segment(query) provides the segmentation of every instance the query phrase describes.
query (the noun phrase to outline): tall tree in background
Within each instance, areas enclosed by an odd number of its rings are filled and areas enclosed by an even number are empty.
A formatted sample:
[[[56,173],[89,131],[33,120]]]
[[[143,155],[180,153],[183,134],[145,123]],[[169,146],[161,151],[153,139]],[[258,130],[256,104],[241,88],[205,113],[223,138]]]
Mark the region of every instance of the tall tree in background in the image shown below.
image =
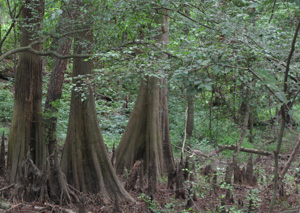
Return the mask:
[[[118,179],[109,159],[99,126],[92,89],[89,80],[93,70],[93,63],[92,59],[75,58],[73,62],[73,77],[77,89],[72,91],[71,104],[68,129],[66,141],[63,151],[62,158],[62,170],[66,175],[68,182],[78,190],[85,192],[96,193],[100,192],[102,197],[105,202],[112,200],[125,201],[135,201],[126,191]],[[80,32],[75,34],[74,43],[74,50],[75,54],[92,53],[93,49],[93,41],[92,20],[90,8],[84,1],[78,0],[76,11],[77,20],[83,21],[80,27]],[[86,10],[82,13],[82,7]]]
[[[141,82],[137,99],[132,113],[120,143],[116,151],[116,167],[118,172],[122,172],[124,168],[130,169],[137,160],[143,160],[145,171],[149,170],[149,166],[152,165],[160,175],[165,172],[174,172],[174,163],[172,151],[170,143],[169,123],[168,114],[167,88],[166,80],[153,76],[146,76],[146,78]],[[169,39],[168,35],[169,29],[169,22],[166,10],[162,10],[163,15],[156,15],[156,21],[158,25],[159,32],[155,38],[159,45],[165,45],[169,43]],[[162,60],[166,59],[167,55],[163,54],[158,57]]]
[[[13,181],[17,180],[18,171],[25,156],[28,152],[34,164],[41,170],[46,161],[47,153],[47,148],[44,139],[44,133],[42,121],[42,60],[40,56],[26,52],[22,52],[20,55],[16,72],[15,83],[15,94],[14,111],[10,130],[8,146],[8,165],[10,180]],[[42,50],[42,45],[38,43],[40,37],[36,34],[41,30],[44,11],[44,0],[25,0],[22,12],[23,21],[21,30],[20,47],[26,46],[33,42],[37,42],[33,46],[34,50]]]

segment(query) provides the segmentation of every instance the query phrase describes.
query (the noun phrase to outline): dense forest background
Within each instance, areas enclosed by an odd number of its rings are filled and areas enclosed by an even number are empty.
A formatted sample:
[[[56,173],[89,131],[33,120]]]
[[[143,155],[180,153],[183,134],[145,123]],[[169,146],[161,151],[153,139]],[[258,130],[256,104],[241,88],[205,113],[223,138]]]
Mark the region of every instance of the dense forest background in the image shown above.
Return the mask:
[[[60,212],[202,212],[299,212],[300,167],[299,100],[300,85],[299,56],[300,2],[296,0],[284,0],[180,1],[158,0],[154,1],[96,0],[0,0],[0,132],[3,132],[0,157],[1,197],[0,207],[5,211]]]

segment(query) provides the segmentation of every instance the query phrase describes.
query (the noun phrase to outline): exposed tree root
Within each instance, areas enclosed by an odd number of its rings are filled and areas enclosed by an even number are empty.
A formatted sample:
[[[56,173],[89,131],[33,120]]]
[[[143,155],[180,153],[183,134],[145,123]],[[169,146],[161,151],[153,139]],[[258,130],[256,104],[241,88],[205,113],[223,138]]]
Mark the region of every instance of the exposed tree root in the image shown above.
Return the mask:
[[[14,186],[14,190],[10,199],[13,199],[29,201],[33,201],[37,200],[41,202],[51,201],[63,203],[68,204],[72,203],[72,201],[79,202],[78,196],[75,193],[69,186],[66,179],[64,174],[62,173],[58,164],[54,163],[55,161],[53,156],[50,156],[50,169],[47,169],[47,166],[44,166],[43,171],[37,168],[37,167],[28,155],[26,159],[24,159],[21,166],[18,171],[17,179],[16,184],[8,186],[10,187]],[[57,196],[60,195],[60,197]]]
[[[51,197],[55,197],[59,194],[61,195],[60,196],[59,200],[60,204],[65,203],[72,203],[72,197],[76,202],[80,202],[78,197],[75,193],[74,190],[69,187],[65,174],[61,171],[61,168],[58,161],[57,151],[55,151],[50,157],[50,170],[49,185],[50,195]]]
[[[129,191],[133,190],[137,182],[142,164],[143,161],[139,160],[134,164],[134,165],[130,173],[128,179],[127,177],[127,181],[125,185],[125,189],[128,191]]]
[[[15,184],[11,184],[1,189],[0,188],[0,192],[4,191],[13,187]]]

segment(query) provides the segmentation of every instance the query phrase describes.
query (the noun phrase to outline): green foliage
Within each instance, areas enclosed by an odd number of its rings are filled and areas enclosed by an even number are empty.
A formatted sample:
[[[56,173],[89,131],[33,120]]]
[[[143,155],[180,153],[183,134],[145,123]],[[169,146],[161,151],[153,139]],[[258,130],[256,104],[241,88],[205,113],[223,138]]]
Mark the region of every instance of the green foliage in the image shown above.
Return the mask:
[[[293,109],[288,112],[293,119],[291,127],[299,129],[300,116],[299,111],[299,53],[300,43],[296,41],[296,51],[292,58],[287,84],[289,93],[283,94],[284,73],[286,69],[286,60],[290,50],[290,44],[300,15],[299,1],[274,1],[269,0],[257,1],[213,1],[209,0],[195,1],[121,1],[109,0],[105,1],[86,1],[94,6],[92,11],[81,10],[82,14],[88,13],[95,24],[93,29],[95,40],[94,44],[85,44],[94,50],[95,74],[90,76],[67,77],[64,84],[64,91],[62,99],[52,104],[59,109],[58,113],[57,136],[62,146],[67,133],[71,91],[77,91],[83,102],[87,98],[88,86],[92,86],[95,98],[99,122],[105,142],[109,148],[119,143],[134,105],[140,81],[145,75],[169,79],[169,112],[171,140],[174,145],[181,146],[184,136],[185,125],[186,95],[195,96],[194,134],[186,143],[188,148],[209,152],[218,145],[235,145],[240,136],[242,116],[240,110],[242,103],[249,101],[254,119],[254,142],[250,143],[248,131],[242,146],[246,148],[256,148],[274,152],[276,144],[267,141],[276,141],[278,129],[278,111],[282,105],[294,101]],[[57,44],[51,39],[61,36],[57,31],[57,25],[64,11],[68,11],[68,1],[51,1],[46,1],[44,22],[42,32],[36,32],[48,38],[44,44],[44,51],[55,49]],[[157,13],[162,6],[169,9],[170,25],[169,46],[161,46],[154,43],[159,27],[157,23]],[[0,100],[0,121],[5,124],[11,120],[13,105],[13,95],[9,88],[1,81]],[[140,198],[145,201],[153,212],[175,211],[181,206],[173,198],[162,207],[143,193]],[[195,181],[185,183],[192,185],[197,196],[204,197],[211,188],[206,179],[198,177]],[[0,10],[3,23],[1,31],[2,36],[7,30],[12,22],[6,4],[0,0]],[[67,34],[83,24],[82,20],[76,21],[63,20],[62,24]],[[248,200],[252,200],[255,206],[260,205],[260,198],[256,190],[248,191]],[[3,47],[4,51],[14,49],[14,37],[11,33]],[[295,132],[286,132],[284,142],[294,141]],[[124,109],[124,97],[130,94],[129,107]],[[239,153],[239,160],[244,161],[249,157],[246,153]],[[50,73],[53,59],[49,59],[46,74]],[[221,153],[231,159],[233,150]],[[230,212],[239,212],[236,206],[228,208],[224,206]],[[233,191],[232,187],[222,183],[221,188]],[[290,150],[288,143],[283,143],[282,151]],[[7,65],[1,64],[0,69],[12,68],[12,63]],[[271,175],[260,184],[265,184],[273,180]],[[20,32],[20,22],[16,30],[17,39]],[[44,83],[44,95],[46,91],[48,79]],[[167,58],[159,57],[164,53],[169,53]],[[286,181],[293,182],[292,177],[288,175]],[[4,124],[0,129],[7,129]],[[175,151],[175,156],[181,154]],[[224,171],[218,171],[222,176]],[[246,97],[246,90],[250,95]]]
[[[6,126],[2,124],[0,124],[0,133],[1,137],[4,131],[4,134],[5,138],[9,137],[8,136],[9,130],[9,126]]]
[[[1,84],[0,95],[0,121],[3,122],[8,122],[11,120],[13,112],[14,104],[14,100],[13,95],[9,90],[11,86],[10,87],[10,83],[4,85],[2,86]]]
[[[144,200],[143,201],[148,204],[148,208],[153,212],[158,213],[171,212],[175,212],[182,208],[184,203],[183,203],[177,202],[179,201],[173,198],[170,198],[170,202],[165,203],[162,207],[158,202],[158,201],[153,200],[147,195],[143,193],[137,198]],[[184,210],[183,212],[185,212]],[[188,212],[190,212],[189,210]]]
[[[107,146],[111,149],[115,143],[115,148],[118,145],[121,139],[122,135],[124,131],[129,118],[127,114],[121,114],[117,112],[113,112],[117,110],[111,107],[108,107],[103,104],[102,106],[98,106],[97,108],[98,116],[100,122],[100,126],[103,136],[105,142]]]
[[[251,209],[257,209],[261,203],[262,201],[262,199],[260,195],[260,191],[257,189],[252,189],[248,190],[248,195],[246,201],[247,199],[247,206],[249,210],[250,201],[251,203]]]
[[[67,133],[68,124],[70,107],[71,97],[71,88],[70,90],[71,84],[67,83],[68,81],[67,79],[63,86],[63,91],[61,99],[51,104],[53,104],[58,107],[57,120],[58,118],[57,125],[57,129],[56,136],[57,134],[57,139],[60,145],[62,145],[64,144]]]
[[[69,112],[70,100],[66,99],[61,99],[59,102],[59,110],[57,114],[58,121],[57,124],[57,129],[56,136],[57,134],[57,139],[60,145],[63,145],[64,142],[67,134],[68,122],[69,116]]]

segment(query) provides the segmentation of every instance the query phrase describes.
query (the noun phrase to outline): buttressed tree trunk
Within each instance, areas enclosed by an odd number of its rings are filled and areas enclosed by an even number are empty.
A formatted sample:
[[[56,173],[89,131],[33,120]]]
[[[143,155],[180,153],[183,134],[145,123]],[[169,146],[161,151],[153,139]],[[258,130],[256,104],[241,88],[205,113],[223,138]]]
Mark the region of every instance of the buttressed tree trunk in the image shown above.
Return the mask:
[[[15,82],[15,91],[14,110],[9,137],[8,148],[8,169],[11,182],[16,180],[18,172],[17,171],[26,155],[30,150],[30,156],[36,166],[40,169],[43,167],[46,161],[47,153],[47,149],[43,135],[44,134],[42,122],[42,62],[41,57],[27,52],[22,52],[19,56],[18,66],[17,66]],[[39,37],[36,33],[41,30],[43,16],[44,0],[25,0],[22,12],[23,22],[21,30],[20,46],[26,46],[32,42],[38,41]],[[41,44],[37,44],[32,47],[37,50],[41,50]]]
[[[62,170],[66,175],[69,184],[73,185],[77,189],[83,192],[97,193],[100,192],[104,201],[116,200],[120,202],[125,201],[130,201],[134,202],[134,200],[126,191],[119,181],[109,159],[103,139],[101,134],[97,117],[93,94],[89,81],[89,77],[92,73],[93,67],[93,63],[92,59],[80,59],[78,58],[73,60],[73,75],[77,88],[85,92],[72,91],[71,104],[68,129],[66,141],[62,156]],[[93,33],[92,30],[92,21],[87,13],[80,17],[76,20],[84,20],[80,28],[84,30],[76,34],[74,40],[75,50],[75,54],[88,53],[92,52]],[[79,8],[86,7],[87,4],[82,1],[77,1]]]
[[[146,80],[142,80],[135,106],[129,120],[122,138],[116,152],[116,164],[117,172],[122,173],[124,168],[130,169],[137,160],[143,160],[144,164],[144,171],[148,171],[151,163],[155,160],[155,162],[158,174],[166,172],[170,173],[174,172],[174,161],[170,141],[168,110],[167,91],[166,80],[153,77],[146,76]],[[155,38],[160,45],[168,44],[169,40],[168,35],[168,24],[167,11],[163,11],[164,15],[160,15],[156,20],[159,25],[159,33]],[[159,57],[162,59],[168,57],[164,54]]]

